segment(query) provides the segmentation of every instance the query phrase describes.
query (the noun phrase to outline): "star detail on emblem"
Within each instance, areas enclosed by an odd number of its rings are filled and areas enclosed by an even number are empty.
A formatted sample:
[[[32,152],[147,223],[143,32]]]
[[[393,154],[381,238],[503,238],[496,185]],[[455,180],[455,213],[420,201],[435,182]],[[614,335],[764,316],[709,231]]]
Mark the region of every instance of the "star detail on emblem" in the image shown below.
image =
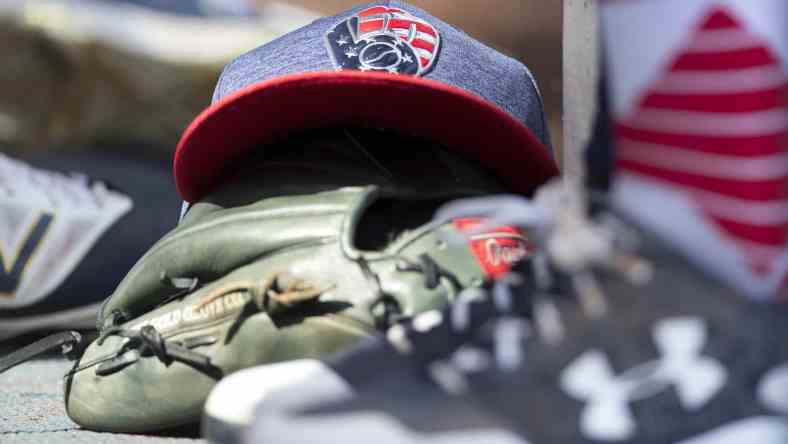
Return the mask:
[[[349,41],[346,36],[343,36],[336,40],[336,42],[340,47],[345,45],[349,43]]]
[[[352,48],[345,52],[345,56],[349,58],[357,57],[359,55],[357,49],[353,48]]]
[[[406,54],[403,56],[403,60],[408,63],[412,63],[413,62],[413,58],[409,55],[411,54]]]

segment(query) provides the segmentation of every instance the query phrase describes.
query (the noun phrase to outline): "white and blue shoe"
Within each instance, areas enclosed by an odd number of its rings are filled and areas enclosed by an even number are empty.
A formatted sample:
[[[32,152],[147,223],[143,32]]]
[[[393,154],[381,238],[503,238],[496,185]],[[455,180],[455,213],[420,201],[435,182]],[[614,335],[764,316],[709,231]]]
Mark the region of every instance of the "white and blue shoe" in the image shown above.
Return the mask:
[[[60,170],[78,169],[91,175],[58,172],[33,166],[0,154],[0,301],[0,340],[33,331],[94,328],[98,306],[111,292],[126,272],[154,241],[175,225],[179,200],[166,168],[121,156],[92,153],[79,155],[63,155],[49,154],[37,164]]]

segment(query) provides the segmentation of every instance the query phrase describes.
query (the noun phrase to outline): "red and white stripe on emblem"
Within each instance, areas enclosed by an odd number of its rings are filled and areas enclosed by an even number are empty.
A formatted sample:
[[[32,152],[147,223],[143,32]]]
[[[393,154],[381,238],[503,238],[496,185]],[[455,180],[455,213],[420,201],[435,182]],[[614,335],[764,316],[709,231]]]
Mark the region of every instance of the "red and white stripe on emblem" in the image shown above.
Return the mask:
[[[788,250],[788,75],[778,54],[767,40],[753,32],[727,8],[712,6],[667,68],[645,92],[632,113],[616,120],[616,131],[618,144],[617,165],[622,171],[660,181],[687,192],[723,236],[735,244],[747,259],[753,273],[765,276],[772,272],[776,262]]]
[[[440,42],[439,33],[431,24],[400,9],[378,6],[370,8],[358,13],[359,21],[359,28],[358,33],[360,38],[367,34],[385,31],[392,32],[411,45],[419,56],[421,69],[425,70],[429,68],[435,59]]]

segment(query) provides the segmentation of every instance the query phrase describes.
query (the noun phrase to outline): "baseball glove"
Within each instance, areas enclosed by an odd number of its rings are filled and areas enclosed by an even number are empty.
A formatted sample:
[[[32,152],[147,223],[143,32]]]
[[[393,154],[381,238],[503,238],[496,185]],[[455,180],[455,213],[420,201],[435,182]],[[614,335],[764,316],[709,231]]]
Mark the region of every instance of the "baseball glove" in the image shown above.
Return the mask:
[[[470,170],[461,182],[452,177],[433,180],[434,187],[424,187],[424,177],[403,179],[396,165],[386,164],[386,178],[368,166],[356,169],[345,161],[343,168],[294,162],[291,155],[288,163],[269,158],[262,165],[266,174],[240,174],[191,207],[177,228],[158,242],[131,270],[99,312],[99,338],[89,345],[66,379],[66,404],[69,417],[87,429],[118,432],[140,432],[169,428],[198,421],[205,398],[218,379],[242,368],[292,359],[314,357],[338,351],[402,319],[450,303],[464,286],[479,285],[484,278],[500,273],[527,251],[526,241],[513,230],[502,228],[464,244],[445,243],[445,237],[472,229],[476,220],[458,220],[440,225],[428,223],[435,208],[450,198],[496,191],[487,179],[472,180],[481,174],[460,161],[452,161],[452,171]],[[302,171],[297,184],[292,183],[295,170]]]

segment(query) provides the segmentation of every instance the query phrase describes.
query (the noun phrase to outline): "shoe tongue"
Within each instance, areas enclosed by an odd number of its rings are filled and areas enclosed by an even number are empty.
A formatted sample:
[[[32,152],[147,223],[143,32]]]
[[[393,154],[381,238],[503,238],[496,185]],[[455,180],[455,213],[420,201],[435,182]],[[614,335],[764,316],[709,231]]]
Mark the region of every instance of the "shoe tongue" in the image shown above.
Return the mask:
[[[755,22],[726,8],[711,5],[686,23],[693,23],[690,27],[671,30],[685,36],[661,49],[669,63],[655,66],[646,76],[653,80],[638,88],[624,80],[615,96],[616,170],[615,191],[626,210],[703,265],[755,297],[766,297],[782,285],[788,273],[788,111],[786,60],[784,49],[770,38],[775,31],[756,29]],[[752,12],[770,23],[769,14],[780,14],[784,9],[769,12],[768,6],[752,7]],[[611,29],[619,16],[612,6],[604,14]],[[622,60],[616,59],[614,48],[607,48],[615,71],[621,71]],[[693,14],[687,7],[669,13],[686,18]],[[623,100],[621,91],[639,89],[631,100]],[[645,7],[639,14],[630,14],[631,19],[646,21]],[[629,41],[626,32],[611,31],[615,38]],[[633,45],[647,46],[637,40]]]

